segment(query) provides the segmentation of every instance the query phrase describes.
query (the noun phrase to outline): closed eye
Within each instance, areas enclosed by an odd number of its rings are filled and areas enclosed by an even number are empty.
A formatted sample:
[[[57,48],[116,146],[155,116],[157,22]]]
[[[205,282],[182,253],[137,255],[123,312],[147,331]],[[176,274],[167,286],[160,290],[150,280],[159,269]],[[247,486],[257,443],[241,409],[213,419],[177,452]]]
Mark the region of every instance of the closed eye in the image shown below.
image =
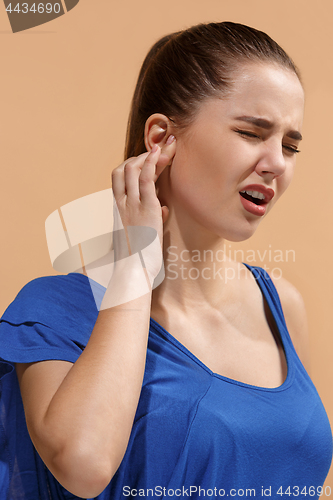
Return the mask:
[[[246,131],[240,130],[236,130],[237,133],[243,136],[245,136],[259,139],[260,137],[257,135],[253,133]]]
[[[289,146],[283,145],[284,148],[289,152],[293,154],[300,153],[301,151],[296,148]]]
[[[260,136],[251,132],[246,131],[242,130],[235,130],[239,135],[247,137],[256,139],[260,139]],[[294,154],[300,153],[300,150],[299,150],[295,147],[284,145],[283,144],[283,148],[289,153]]]

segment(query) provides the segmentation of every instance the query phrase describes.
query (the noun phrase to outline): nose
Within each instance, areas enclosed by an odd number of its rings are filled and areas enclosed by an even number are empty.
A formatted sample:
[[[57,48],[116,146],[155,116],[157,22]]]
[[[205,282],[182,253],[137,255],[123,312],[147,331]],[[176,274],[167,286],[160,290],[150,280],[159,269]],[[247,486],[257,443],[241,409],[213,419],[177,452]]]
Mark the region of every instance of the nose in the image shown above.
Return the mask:
[[[286,158],[284,154],[282,144],[277,142],[271,143],[266,145],[261,157],[257,163],[255,170],[261,176],[271,180],[282,175],[286,169]]]

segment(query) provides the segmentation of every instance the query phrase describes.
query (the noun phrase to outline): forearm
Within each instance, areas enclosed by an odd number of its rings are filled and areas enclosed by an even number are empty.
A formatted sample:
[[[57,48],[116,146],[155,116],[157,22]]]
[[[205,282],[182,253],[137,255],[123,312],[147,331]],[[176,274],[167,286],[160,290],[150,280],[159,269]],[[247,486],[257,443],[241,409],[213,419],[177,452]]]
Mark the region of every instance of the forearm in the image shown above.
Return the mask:
[[[49,402],[45,402],[33,427],[30,431],[37,449],[52,472],[66,487],[66,474],[71,484],[82,484],[82,477],[97,473],[110,480],[117,469],[125,452],[132,426],[140,394],[145,365],[151,302],[151,291],[129,302],[100,311],[89,341],[84,351],[68,372]],[[127,278],[131,287],[142,286],[142,272],[137,274],[134,269]],[[117,275],[108,286],[113,291]]]

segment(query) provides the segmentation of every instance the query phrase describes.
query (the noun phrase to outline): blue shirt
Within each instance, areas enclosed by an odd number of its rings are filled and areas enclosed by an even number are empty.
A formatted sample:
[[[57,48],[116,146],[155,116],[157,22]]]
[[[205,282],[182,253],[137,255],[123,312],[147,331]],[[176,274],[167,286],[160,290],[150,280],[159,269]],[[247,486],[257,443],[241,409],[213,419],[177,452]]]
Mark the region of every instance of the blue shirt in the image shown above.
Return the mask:
[[[332,435],[326,412],[315,388],[295,351],[286,326],[277,292],[267,273],[262,268],[247,266],[251,271],[273,315],[285,352],[288,369],[286,380],[279,388],[268,388],[249,385],[214,373],[155,321],[151,319],[145,372],[142,390],[126,454],[110,484],[97,498],[103,500],[130,498],[177,498],[265,497],[280,498],[301,497],[318,498],[330,466],[332,455]],[[83,275],[72,273],[68,275],[38,278],[27,284],[4,313],[0,325],[0,418],[0,500],[60,500],[77,498],[62,487],[45,466],[33,446],[27,431],[18,383],[13,364],[55,359],[75,362],[86,345],[97,318],[98,312],[88,278]],[[105,289],[93,282],[94,294],[102,299]]]

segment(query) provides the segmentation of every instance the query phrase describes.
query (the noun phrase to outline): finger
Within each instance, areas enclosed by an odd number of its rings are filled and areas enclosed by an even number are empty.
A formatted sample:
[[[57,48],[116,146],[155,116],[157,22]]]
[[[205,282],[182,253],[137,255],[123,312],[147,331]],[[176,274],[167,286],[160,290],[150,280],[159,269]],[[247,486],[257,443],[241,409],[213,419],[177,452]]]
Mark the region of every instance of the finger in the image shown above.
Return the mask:
[[[119,166],[112,171],[111,175],[112,181],[111,180],[112,189],[115,199],[119,199],[125,194],[125,190],[124,175],[123,169],[119,168],[122,166]]]
[[[142,202],[151,202],[156,200],[155,181],[154,181],[156,169],[156,164],[160,156],[161,150],[159,146],[155,145],[148,156],[146,158],[139,177],[139,187],[140,197]]]
[[[116,232],[121,230],[124,229],[123,223],[121,218],[120,214],[116,201],[114,194],[113,195],[113,231]]]
[[[139,176],[142,170],[145,161],[149,154],[150,153],[146,152],[133,160],[133,161],[127,163],[124,167],[124,175],[125,189],[129,200],[140,200],[139,183]]]
[[[163,154],[161,154],[160,158],[156,166],[155,172],[153,180],[154,180],[155,183],[156,181],[163,171],[167,166],[170,166],[171,161],[169,157],[167,155]]]
[[[125,176],[124,169],[127,164],[131,162],[136,163],[142,161],[142,158],[147,158],[148,152],[142,154],[137,157],[132,157],[127,159],[120,165],[113,170],[111,174],[112,176],[112,189],[116,199],[123,197],[126,193]]]

